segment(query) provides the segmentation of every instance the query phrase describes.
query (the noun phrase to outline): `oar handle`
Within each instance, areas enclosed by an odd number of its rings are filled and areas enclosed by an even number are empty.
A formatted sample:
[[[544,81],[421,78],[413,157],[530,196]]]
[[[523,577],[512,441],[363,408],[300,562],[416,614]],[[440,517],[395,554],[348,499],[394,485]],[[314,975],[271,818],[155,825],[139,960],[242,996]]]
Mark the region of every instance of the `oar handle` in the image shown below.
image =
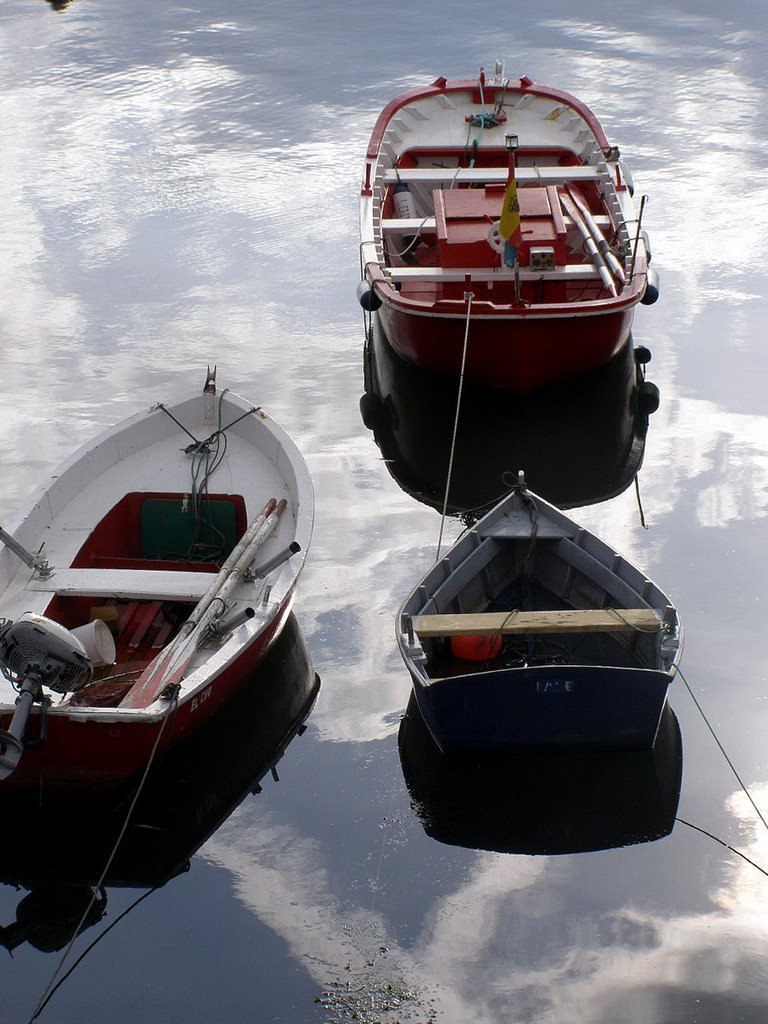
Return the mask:
[[[581,213],[585,222],[597,245],[603,258],[621,284],[625,284],[625,274],[620,262],[610,247],[604,235],[580,193],[569,185],[565,185],[567,192]]]
[[[53,568],[46,559],[39,554],[34,554],[28,550],[22,545],[9,533],[0,526],[0,541],[15,555],[22,561],[35,571],[40,579],[46,579],[53,573]]]
[[[287,503],[285,498],[278,502],[272,500],[265,508],[270,507],[271,511],[265,516],[258,516],[248,531],[249,540],[246,544],[238,543],[239,555],[233,564],[231,556],[217,578],[217,586],[212,586],[173,639],[147,667],[121,702],[121,707],[134,708],[147,707],[168,684],[179,680],[189,664],[201,636],[212,620],[221,613],[217,601],[223,605],[232,589],[241,582],[246,571],[253,561],[259,548],[271,533]]]
[[[574,222],[582,236],[593,263],[606,289],[615,297],[617,292],[614,282],[607,265],[590,231],[574,201],[566,194],[558,193],[561,204],[565,212]]]

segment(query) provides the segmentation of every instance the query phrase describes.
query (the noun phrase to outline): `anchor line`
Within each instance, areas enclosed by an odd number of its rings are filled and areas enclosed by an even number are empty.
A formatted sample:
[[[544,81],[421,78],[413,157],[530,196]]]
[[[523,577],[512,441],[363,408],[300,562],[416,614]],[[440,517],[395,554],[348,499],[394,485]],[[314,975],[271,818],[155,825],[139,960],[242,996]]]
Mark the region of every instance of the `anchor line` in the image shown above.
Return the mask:
[[[163,734],[168,722],[176,710],[178,693],[175,693],[163,718],[141,778],[130,804],[121,828],[107,859],[97,883],[93,888],[92,896],[58,962],[48,983],[26,1024],[32,1024],[37,1019],[58,987],[56,981],[97,898],[97,894],[102,890],[105,878],[121,844],[139,798],[145,786]]]
[[[461,363],[453,430],[442,512],[435,562],[439,560],[445,523],[454,459],[465,373],[465,369],[472,302],[475,294],[468,290],[464,296],[467,303],[467,310]]]

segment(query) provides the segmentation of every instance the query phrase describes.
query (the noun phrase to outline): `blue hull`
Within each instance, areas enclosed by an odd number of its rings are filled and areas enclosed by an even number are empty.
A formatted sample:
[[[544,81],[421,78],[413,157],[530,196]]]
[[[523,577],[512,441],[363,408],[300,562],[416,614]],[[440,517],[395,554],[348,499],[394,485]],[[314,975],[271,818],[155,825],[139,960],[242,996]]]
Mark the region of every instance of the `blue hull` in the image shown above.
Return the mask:
[[[477,672],[435,679],[427,686],[415,679],[414,691],[422,714],[437,744],[443,751],[523,749],[558,747],[605,748],[652,748],[666,701],[671,674],[660,671],[614,667],[550,665]]]

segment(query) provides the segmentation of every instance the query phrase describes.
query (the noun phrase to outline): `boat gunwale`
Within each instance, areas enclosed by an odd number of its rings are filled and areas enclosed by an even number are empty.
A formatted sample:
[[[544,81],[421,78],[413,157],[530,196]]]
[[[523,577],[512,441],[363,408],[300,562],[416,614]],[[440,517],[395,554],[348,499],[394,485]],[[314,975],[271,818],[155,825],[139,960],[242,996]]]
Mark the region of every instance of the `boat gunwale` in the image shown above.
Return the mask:
[[[483,86],[483,93],[487,104],[491,106],[496,102],[497,92],[507,95],[531,95],[553,100],[570,108],[586,123],[593,134],[599,148],[605,153],[611,148],[602,126],[594,113],[584,102],[566,91],[536,84],[524,75],[515,83],[510,79],[505,83],[486,82]],[[365,159],[375,161],[378,157],[388,124],[401,109],[418,101],[458,92],[479,91],[479,79],[465,79],[449,80],[439,78],[429,86],[419,86],[400,94],[389,101],[378,116],[371,134]],[[362,194],[367,195],[365,181],[362,188]]]
[[[601,317],[609,313],[620,313],[634,308],[641,300],[647,284],[647,272],[639,259],[632,279],[618,295],[592,299],[580,299],[574,302],[538,303],[526,306],[515,302],[496,303],[473,296],[471,318],[517,320]],[[423,299],[412,297],[397,289],[380,263],[372,261],[365,265],[365,273],[372,288],[389,307],[412,316],[464,320],[467,316],[467,303],[465,299],[446,299],[442,297]],[[501,284],[508,284],[514,281],[514,275],[499,269],[492,280]],[[465,276],[469,287],[472,283],[471,267]],[[441,307],[450,303],[457,307],[455,312]]]

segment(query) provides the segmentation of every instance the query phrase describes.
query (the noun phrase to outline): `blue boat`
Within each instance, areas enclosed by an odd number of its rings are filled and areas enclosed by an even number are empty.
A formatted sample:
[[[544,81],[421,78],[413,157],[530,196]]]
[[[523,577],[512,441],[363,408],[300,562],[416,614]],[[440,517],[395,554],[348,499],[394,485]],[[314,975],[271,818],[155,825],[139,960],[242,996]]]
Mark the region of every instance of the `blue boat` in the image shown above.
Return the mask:
[[[682,629],[677,609],[655,583],[608,545],[528,489],[521,473],[517,484],[497,506],[470,528],[418,583],[397,614],[397,634],[400,650],[412,676],[415,697],[431,734],[442,751],[560,748],[652,748],[682,652]]]

